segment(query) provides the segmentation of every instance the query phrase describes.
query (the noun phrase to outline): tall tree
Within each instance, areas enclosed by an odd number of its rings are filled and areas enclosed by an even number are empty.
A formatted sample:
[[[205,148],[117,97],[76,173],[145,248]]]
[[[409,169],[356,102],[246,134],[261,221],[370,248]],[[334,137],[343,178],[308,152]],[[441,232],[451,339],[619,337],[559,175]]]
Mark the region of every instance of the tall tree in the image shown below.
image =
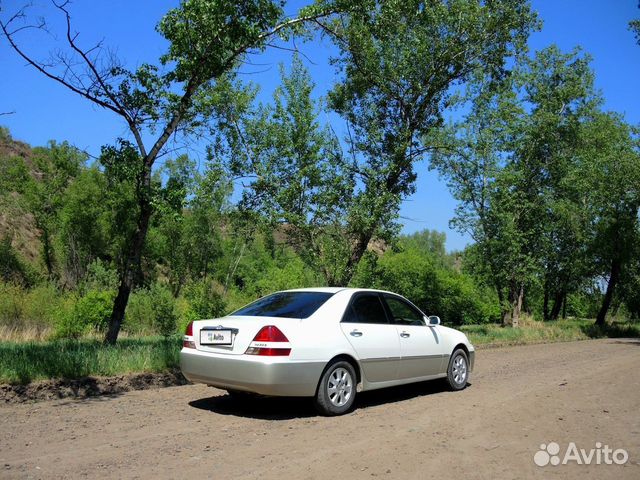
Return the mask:
[[[299,56],[294,55],[290,73],[281,68],[282,85],[275,90],[273,105],[259,105],[253,113],[234,126],[240,133],[231,147],[236,159],[240,159],[239,170],[251,176],[252,180],[245,191],[241,207],[245,211],[259,214],[298,252],[307,264],[322,272],[328,285],[339,285],[342,272],[341,259],[348,247],[343,228],[354,185],[354,176],[350,165],[345,165],[335,136],[328,127],[319,125],[318,118],[321,112],[319,102],[312,100],[314,85]]]
[[[626,274],[625,270],[636,260],[637,246],[640,242],[639,212],[640,206],[640,153],[637,132],[632,128],[618,115],[610,113],[600,113],[587,126],[587,143],[580,159],[579,173],[573,178],[582,184],[585,195],[585,207],[590,211],[591,225],[591,235],[589,245],[590,259],[595,268],[594,273],[603,277],[606,281],[606,287],[601,307],[596,318],[597,325],[603,325],[620,281]]]
[[[516,277],[523,275],[522,267],[528,264],[525,258],[515,254],[519,249],[520,236],[511,231],[513,215],[510,211],[512,197],[507,196],[501,197],[499,193],[506,179],[502,173],[511,148],[511,141],[520,127],[519,122],[523,112],[517,102],[511,76],[499,82],[488,81],[480,72],[468,86],[467,98],[472,99],[469,112],[461,122],[453,123],[433,133],[430,142],[439,144],[440,148],[430,158],[430,167],[436,169],[445,180],[453,195],[459,202],[451,223],[458,230],[470,235],[475,243],[474,254],[482,259],[482,272],[476,270],[496,291],[503,309],[503,318],[511,313],[511,307],[507,302],[505,292],[509,279],[509,272]]]
[[[564,298],[580,276],[585,252],[576,246],[586,222],[578,202],[580,193],[567,178],[576,161],[581,141],[581,125],[591,117],[600,101],[593,89],[593,78],[588,59],[577,51],[565,55],[553,46],[537,53],[534,58],[523,58],[508,82],[498,83],[480,77],[478,85],[470,89],[475,101],[464,121],[445,130],[444,142],[447,147],[434,156],[432,164],[446,179],[456,198],[461,201],[453,223],[462,230],[471,233],[486,260],[492,280],[504,307],[503,317],[506,324],[517,324],[527,287],[543,279],[545,295],[545,316],[557,318]],[[548,313],[547,300],[550,294],[554,295],[553,309]]]
[[[168,49],[156,65],[144,64],[134,71],[127,70],[120,62],[105,57],[102,43],[88,47],[81,46],[79,34],[73,29],[68,1],[52,2],[64,19],[66,48],[58,50],[54,55],[55,62],[39,60],[27,52],[21,41],[21,34],[32,28],[43,28],[42,23],[32,27],[27,18],[26,7],[0,21],[0,28],[13,50],[37,71],[96,105],[112,112],[124,121],[134,141],[135,150],[116,148],[121,162],[131,164],[131,171],[135,178],[138,207],[135,230],[128,244],[128,253],[122,266],[120,283],[105,339],[106,343],[115,343],[120,329],[143,249],[153,209],[151,186],[152,170],[158,156],[162,154],[171,136],[178,132],[191,133],[209,123],[214,112],[212,100],[226,98],[219,93],[230,85],[223,79],[237,69],[243,58],[249,53],[263,50],[276,35],[286,36],[305,23],[326,16],[334,8],[320,3],[304,8],[295,19],[285,17],[281,3],[270,0],[183,0],[178,7],[172,9],[158,22],[157,31],[168,41]]]
[[[29,207],[34,217],[36,226],[40,231],[40,237],[43,261],[50,279],[54,278],[56,261],[54,251],[54,237],[56,233],[57,221],[57,215],[63,204],[65,191],[70,183],[80,172],[88,157],[67,143],[57,144],[53,141],[45,148],[35,148],[32,160],[33,166],[33,178],[28,183],[27,196]]]
[[[579,286],[584,273],[585,263],[584,236],[588,220],[580,203],[582,193],[574,182],[569,181],[569,174],[574,167],[583,141],[583,125],[591,119],[601,104],[601,99],[594,89],[594,76],[589,64],[590,58],[577,50],[564,54],[557,47],[551,46],[536,53],[535,58],[526,62],[518,77],[523,91],[522,100],[527,110],[521,136],[515,144],[512,167],[517,174],[515,187],[529,207],[523,216],[520,230],[528,233],[527,252],[534,261],[544,290],[543,312],[546,319],[557,319],[567,295]]]
[[[443,113],[456,102],[455,89],[468,80],[472,73],[480,70],[490,77],[499,78],[504,74],[505,60],[524,48],[529,33],[536,23],[527,1],[511,0],[486,2],[473,0],[435,1],[408,0],[378,2],[362,1],[354,12],[333,22],[316,20],[337,42],[339,54],[334,61],[342,71],[343,77],[330,93],[330,106],[346,120],[351,134],[348,138],[359,174],[358,187],[350,209],[345,233],[349,241],[349,251],[343,266],[343,274],[338,283],[347,284],[372,238],[387,239],[397,231],[396,219],[401,202],[415,190],[415,164],[437,146],[424,142],[430,132],[442,125]]]

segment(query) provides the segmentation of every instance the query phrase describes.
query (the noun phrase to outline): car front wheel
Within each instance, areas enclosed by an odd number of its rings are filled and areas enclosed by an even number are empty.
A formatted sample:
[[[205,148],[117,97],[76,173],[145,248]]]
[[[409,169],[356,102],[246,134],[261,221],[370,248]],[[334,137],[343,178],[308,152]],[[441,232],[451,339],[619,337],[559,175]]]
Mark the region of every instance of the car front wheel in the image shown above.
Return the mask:
[[[447,372],[447,382],[450,388],[455,391],[464,389],[467,384],[469,372],[469,364],[466,352],[462,349],[456,349],[451,356]]]
[[[331,363],[325,370],[320,380],[315,398],[315,405],[317,409],[322,415],[331,416],[340,415],[346,413],[352,406],[354,402],[356,394],[356,383],[357,379],[354,368],[348,361],[338,360]]]

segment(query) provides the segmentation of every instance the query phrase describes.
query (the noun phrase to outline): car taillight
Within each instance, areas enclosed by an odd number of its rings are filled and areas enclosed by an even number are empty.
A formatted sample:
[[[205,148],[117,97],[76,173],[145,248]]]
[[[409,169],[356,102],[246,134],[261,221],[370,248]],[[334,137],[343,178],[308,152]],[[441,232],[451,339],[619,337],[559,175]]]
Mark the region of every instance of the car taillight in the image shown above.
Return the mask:
[[[183,347],[186,348],[191,348],[195,349],[196,347],[192,337],[193,337],[193,322],[189,322],[185,330],[185,335],[183,338]]]
[[[277,345],[272,345],[275,343],[288,343],[289,341],[282,331],[275,326],[270,325],[262,328],[255,336],[251,344],[244,353],[249,355],[270,356],[287,356],[291,353],[291,348],[283,348]],[[271,343],[271,345],[266,345],[266,343]]]
[[[270,325],[262,328],[256,335],[253,340],[255,342],[288,342],[287,337],[275,326]]]

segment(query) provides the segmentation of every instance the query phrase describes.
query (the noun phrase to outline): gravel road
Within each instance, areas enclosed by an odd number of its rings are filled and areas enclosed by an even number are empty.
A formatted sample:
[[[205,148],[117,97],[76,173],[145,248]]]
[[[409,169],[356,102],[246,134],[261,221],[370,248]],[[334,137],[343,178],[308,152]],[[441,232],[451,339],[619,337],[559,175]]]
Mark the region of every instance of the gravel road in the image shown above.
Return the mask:
[[[640,479],[640,341],[608,339],[556,344],[514,347],[477,351],[476,369],[466,390],[455,393],[446,391],[441,383],[433,382],[361,394],[356,409],[345,417],[327,418],[317,416],[306,399],[263,399],[239,406],[223,391],[199,385],[190,385],[131,392],[119,396],[0,405],[0,478],[154,478],[272,479],[338,478],[342,479],[451,478],[489,479],[556,478]],[[540,444],[559,443],[561,458],[570,442],[588,451],[601,444],[628,451],[629,460],[623,465],[580,465],[536,466],[533,459]]]

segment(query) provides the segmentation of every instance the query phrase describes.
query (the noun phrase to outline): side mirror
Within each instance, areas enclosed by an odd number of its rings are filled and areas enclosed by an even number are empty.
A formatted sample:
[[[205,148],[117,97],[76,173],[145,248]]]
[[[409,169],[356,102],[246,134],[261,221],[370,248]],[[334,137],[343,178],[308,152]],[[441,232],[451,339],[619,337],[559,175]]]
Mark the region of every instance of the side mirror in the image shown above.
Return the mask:
[[[428,317],[428,326],[436,326],[441,324],[441,321],[439,317],[434,315]]]

